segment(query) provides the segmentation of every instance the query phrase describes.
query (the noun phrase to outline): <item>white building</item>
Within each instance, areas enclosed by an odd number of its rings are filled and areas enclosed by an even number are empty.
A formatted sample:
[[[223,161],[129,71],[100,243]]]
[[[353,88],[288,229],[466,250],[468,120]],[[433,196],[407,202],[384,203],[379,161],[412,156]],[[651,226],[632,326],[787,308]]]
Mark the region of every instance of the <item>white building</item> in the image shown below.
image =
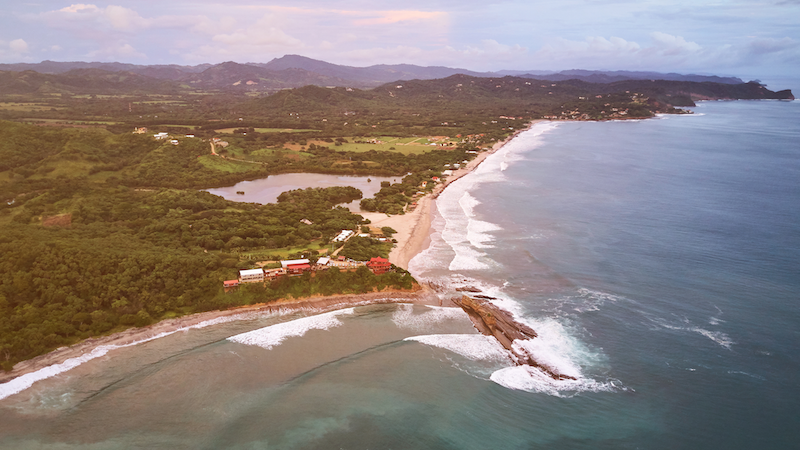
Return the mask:
[[[355,233],[351,230],[342,230],[339,235],[332,240],[335,242],[342,242],[346,240],[352,235]]]
[[[310,260],[308,259],[298,259],[294,260],[282,260],[281,262],[282,268],[286,269],[288,266],[299,265],[310,264]]]
[[[263,269],[259,268],[260,269],[239,270],[239,276],[240,282],[244,283],[257,282],[264,282],[264,274]]]

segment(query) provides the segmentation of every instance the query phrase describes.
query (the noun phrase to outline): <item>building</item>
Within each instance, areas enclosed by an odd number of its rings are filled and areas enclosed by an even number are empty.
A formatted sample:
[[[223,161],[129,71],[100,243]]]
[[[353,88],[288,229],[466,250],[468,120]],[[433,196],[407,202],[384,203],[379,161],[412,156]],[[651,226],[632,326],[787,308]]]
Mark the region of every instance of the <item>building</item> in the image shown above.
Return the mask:
[[[258,269],[240,270],[239,273],[239,280],[241,283],[264,282],[264,273],[263,269],[259,268]]]
[[[329,257],[322,257],[320,258],[319,258],[316,264],[320,267],[327,267],[329,264],[331,260],[331,258]]]
[[[286,275],[286,270],[282,268],[279,268],[275,269],[268,269],[264,271],[265,277],[265,278],[269,280],[273,280],[281,276],[282,276]]]
[[[375,275],[379,275],[387,272],[391,269],[391,265],[387,259],[379,257],[375,257],[365,264]]]
[[[153,135],[153,137],[157,140],[161,140],[169,138],[169,137],[168,133],[164,132],[161,132]]]
[[[239,280],[228,280],[223,283],[225,288],[230,288],[234,287],[239,286]]]
[[[342,242],[346,240],[355,233],[351,230],[342,230],[339,235],[333,239],[333,242]]]
[[[296,260],[287,260],[281,261],[281,265],[288,275],[299,275],[311,269],[310,261],[307,259],[298,259]]]

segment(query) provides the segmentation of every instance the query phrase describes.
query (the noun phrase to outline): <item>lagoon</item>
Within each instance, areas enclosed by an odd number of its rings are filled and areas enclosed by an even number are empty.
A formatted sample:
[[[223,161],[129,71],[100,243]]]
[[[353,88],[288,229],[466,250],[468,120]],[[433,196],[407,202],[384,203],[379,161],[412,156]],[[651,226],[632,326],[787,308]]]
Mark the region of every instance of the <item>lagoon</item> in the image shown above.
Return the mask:
[[[208,189],[206,191],[212,194],[220,196],[230,201],[260,203],[260,204],[275,203],[282,192],[298,189],[313,188],[324,188],[338,186],[351,186],[361,190],[364,198],[371,198],[380,190],[382,181],[388,181],[392,183],[401,182],[402,176],[391,177],[365,176],[348,176],[308,173],[293,173],[289,174],[272,175],[266,178],[249,181],[244,181],[228,187]],[[359,200],[342,205],[354,212],[360,212]],[[245,193],[242,195],[236,193],[240,191]]]

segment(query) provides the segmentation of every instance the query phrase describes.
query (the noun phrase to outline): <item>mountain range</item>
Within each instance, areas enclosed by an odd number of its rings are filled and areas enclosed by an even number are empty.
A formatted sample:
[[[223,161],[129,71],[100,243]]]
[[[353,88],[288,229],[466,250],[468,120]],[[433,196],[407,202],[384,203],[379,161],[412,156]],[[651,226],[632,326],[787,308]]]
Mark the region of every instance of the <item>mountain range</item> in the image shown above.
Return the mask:
[[[77,83],[86,84],[79,79],[97,81],[102,85],[134,81],[138,85],[152,84],[160,91],[187,88],[272,92],[283,89],[310,85],[362,88],[373,88],[389,82],[404,80],[422,80],[439,79],[458,74],[487,78],[514,76],[551,81],[578,80],[591,83],[610,83],[628,80],[657,80],[711,82],[726,84],[741,84],[743,80],[733,77],[647,72],[571,70],[556,72],[522,71],[477,72],[455,68],[404,64],[357,67],[334,64],[297,55],[287,55],[264,63],[247,63],[225,62],[220,64],[180,65],[138,65],[114,62],[55,62],[0,64],[0,87],[8,94],[21,88],[21,92],[39,89],[41,85],[34,80],[52,85]],[[23,73],[28,80],[20,81]]]

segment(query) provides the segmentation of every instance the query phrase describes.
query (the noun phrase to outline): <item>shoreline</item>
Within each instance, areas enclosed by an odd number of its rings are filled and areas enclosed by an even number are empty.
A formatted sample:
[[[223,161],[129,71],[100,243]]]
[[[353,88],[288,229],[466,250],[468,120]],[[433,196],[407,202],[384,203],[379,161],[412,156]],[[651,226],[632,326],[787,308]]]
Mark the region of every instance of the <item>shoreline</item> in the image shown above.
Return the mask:
[[[379,227],[389,226],[396,230],[395,238],[397,242],[396,246],[390,252],[388,260],[393,264],[407,270],[409,263],[413,257],[425,250],[430,244],[431,225],[433,217],[434,201],[449,185],[473,171],[487,158],[498,151],[509,142],[524,131],[528,131],[537,123],[543,120],[533,120],[523,128],[516,131],[504,140],[496,142],[490,149],[479,153],[468,164],[456,170],[441,183],[437,184],[431,193],[424,196],[417,201],[418,205],[414,211],[401,215],[388,215],[384,213],[370,212],[359,212],[363,217],[370,220],[370,225]]]
[[[132,328],[106,336],[86,339],[71,346],[57,349],[49,353],[18,363],[11,372],[0,372],[0,387],[5,383],[48,367],[66,363],[71,359],[84,357],[102,346],[113,346],[111,350],[132,345],[194,328],[201,328],[219,323],[221,319],[229,319],[223,321],[250,320],[253,314],[288,314],[296,312],[307,312],[314,315],[345,308],[378,304],[407,303],[432,306],[443,306],[442,301],[431,288],[421,284],[419,289],[411,291],[399,291],[391,290],[358,294],[341,294],[330,296],[317,296],[294,299],[284,299],[269,303],[264,303],[199,313],[166,320],[144,327]],[[0,400],[4,398],[0,389]]]
[[[86,339],[70,346],[57,349],[51,352],[16,364],[11,372],[0,371],[0,387],[14,380],[52,366],[67,364],[72,360],[86,356],[103,346],[112,347],[109,351],[195,328],[213,325],[213,323],[203,324],[225,318],[232,320],[247,320],[252,313],[281,314],[304,311],[317,314],[350,307],[376,304],[407,303],[433,306],[453,306],[448,300],[446,305],[429,286],[420,283],[420,289],[413,291],[388,291],[359,294],[345,294],[280,300],[266,304],[258,304],[200,313],[164,320],[146,327],[132,328],[106,336]],[[494,144],[489,150],[481,152],[465,166],[457,170],[442,183],[438,184],[431,193],[419,199],[417,209],[407,214],[390,216],[383,213],[359,213],[370,221],[373,226],[390,226],[396,230],[397,245],[390,252],[389,261],[406,270],[411,259],[429,246],[430,242],[433,202],[450,184],[475,170],[487,157],[495,153],[519,134],[529,129],[542,120],[534,120],[505,139]],[[67,371],[74,365],[52,374],[38,378],[34,382]],[[5,399],[0,388],[0,400]]]

